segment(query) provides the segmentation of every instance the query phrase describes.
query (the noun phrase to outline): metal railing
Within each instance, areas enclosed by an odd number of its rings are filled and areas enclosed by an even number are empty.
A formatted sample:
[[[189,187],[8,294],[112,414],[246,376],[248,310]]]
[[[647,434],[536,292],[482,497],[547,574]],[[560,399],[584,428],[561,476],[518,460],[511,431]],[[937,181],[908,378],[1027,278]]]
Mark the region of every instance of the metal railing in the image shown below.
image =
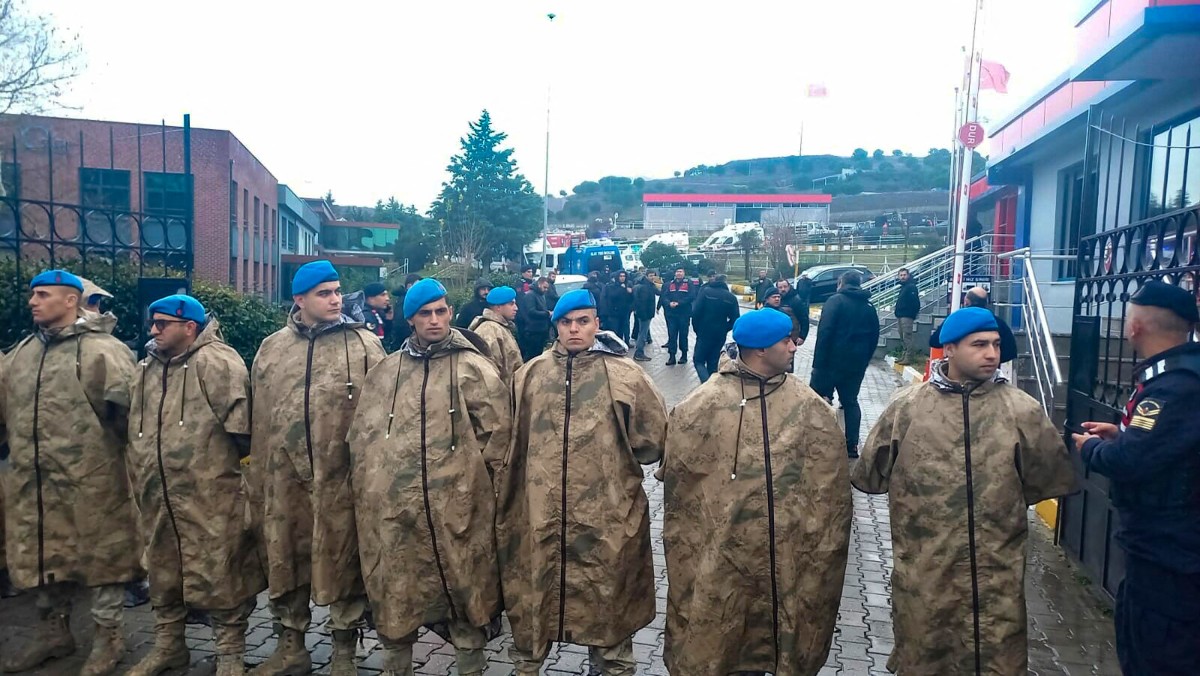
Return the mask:
[[[1064,381],[1057,353],[1032,260],[1074,260],[1076,256],[1052,254],[1034,254],[1028,246],[1012,251],[997,255],[997,260],[1012,260],[1021,264],[1014,265],[1013,276],[1004,281],[1010,285],[1007,303],[996,303],[1014,310],[1020,308],[1022,323],[1028,343],[1029,353],[1026,361],[1036,388],[1038,397],[1045,413],[1049,416],[1053,415],[1056,386],[1062,386]],[[1020,288],[1019,299],[1013,300],[1012,287]]]

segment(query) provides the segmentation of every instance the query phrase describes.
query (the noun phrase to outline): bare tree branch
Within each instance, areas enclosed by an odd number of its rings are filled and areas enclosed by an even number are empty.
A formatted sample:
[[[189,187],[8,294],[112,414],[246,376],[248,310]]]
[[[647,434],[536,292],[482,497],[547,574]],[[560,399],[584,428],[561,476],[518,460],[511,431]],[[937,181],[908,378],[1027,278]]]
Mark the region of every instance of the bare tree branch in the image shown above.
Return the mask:
[[[77,35],[68,40],[61,40],[47,17],[28,14],[22,0],[0,0],[0,113],[36,113],[61,105],[60,100],[69,81],[78,75],[81,68],[82,52]]]

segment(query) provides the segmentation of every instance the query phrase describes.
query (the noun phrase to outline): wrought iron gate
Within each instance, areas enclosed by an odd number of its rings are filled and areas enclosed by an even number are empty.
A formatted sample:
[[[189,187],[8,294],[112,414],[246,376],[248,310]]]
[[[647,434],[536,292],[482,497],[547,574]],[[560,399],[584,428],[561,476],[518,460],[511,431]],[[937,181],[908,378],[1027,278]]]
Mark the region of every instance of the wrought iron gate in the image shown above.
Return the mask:
[[[1200,222],[1200,195],[1189,194],[1188,187],[1200,174],[1200,137],[1200,122],[1150,129],[1131,126],[1093,107],[1088,114],[1080,236],[1078,251],[1067,409],[1067,431],[1077,431],[1084,421],[1116,421],[1133,390],[1134,365],[1140,359],[1122,338],[1129,296],[1147,281],[1155,278],[1196,292],[1200,266],[1197,249],[1197,227]],[[1107,478],[1092,473],[1085,477],[1083,491],[1061,502],[1060,543],[1108,593],[1114,594],[1124,574],[1124,560],[1113,538],[1119,519],[1109,500]]]
[[[30,278],[42,269],[62,267],[82,275],[116,294],[109,305],[120,320],[115,335],[131,343],[145,339],[142,318],[146,305],[168,288],[188,288],[192,272],[194,206],[190,125],[186,115],[183,128],[125,125],[60,119],[5,115],[0,120],[0,349],[33,327],[25,302]],[[61,133],[63,128],[78,128],[78,133]]]

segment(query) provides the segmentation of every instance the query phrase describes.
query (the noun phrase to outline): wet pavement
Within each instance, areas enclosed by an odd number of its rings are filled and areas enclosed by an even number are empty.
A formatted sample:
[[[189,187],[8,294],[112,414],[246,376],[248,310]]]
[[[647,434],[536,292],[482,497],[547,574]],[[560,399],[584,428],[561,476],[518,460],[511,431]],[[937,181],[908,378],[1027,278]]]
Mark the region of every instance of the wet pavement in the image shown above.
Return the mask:
[[[1085,577],[1053,543],[1053,534],[1030,509],[1030,534],[1026,584],[1031,674],[1118,675],[1110,604],[1089,586]],[[886,496],[869,496],[855,492],[853,528],[837,631],[822,676],[886,674],[885,663],[894,643],[889,603],[892,553]],[[661,485],[647,473],[645,485],[650,499],[658,613],[653,623],[633,636],[639,674],[667,674],[662,658],[666,581],[661,541],[663,502]],[[665,325],[659,317],[653,325],[654,348],[648,351],[653,360],[643,364],[661,390],[669,406],[673,406],[699,384],[692,365],[666,366],[666,351],[656,346],[665,343]],[[871,365],[859,396],[863,412],[863,436],[875,421],[900,383],[897,374],[881,365]],[[30,637],[35,613],[29,595],[0,601],[0,655]],[[456,674],[453,649],[432,633],[425,632],[413,651],[417,675]],[[126,612],[130,654],[120,667],[124,671],[152,649],[154,620],[147,605]],[[247,643],[247,662],[255,665],[274,651],[271,619],[263,598],[252,617]],[[91,625],[82,601],[72,617],[81,639],[78,653],[29,674],[76,675],[90,645]],[[588,673],[586,648],[563,645],[552,648],[543,673],[562,676]],[[213,671],[214,648],[208,628],[192,625],[187,632],[193,660],[189,673],[201,674]],[[489,644],[488,676],[512,674],[507,632]],[[318,625],[306,635],[316,668],[324,671],[332,650],[330,635]],[[382,668],[381,655],[373,632],[367,632],[359,648],[361,673],[376,673]],[[797,354],[796,374],[807,381],[813,336]],[[315,609],[314,623],[324,622],[324,609]]]

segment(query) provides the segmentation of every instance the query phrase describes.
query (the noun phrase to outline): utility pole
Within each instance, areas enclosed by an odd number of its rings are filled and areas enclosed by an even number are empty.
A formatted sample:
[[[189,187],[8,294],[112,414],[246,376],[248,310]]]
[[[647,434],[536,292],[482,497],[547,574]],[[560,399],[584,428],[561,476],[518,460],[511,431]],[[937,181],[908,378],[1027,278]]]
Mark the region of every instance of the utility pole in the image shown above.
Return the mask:
[[[538,269],[540,273],[546,272],[546,256],[549,248],[547,239],[550,189],[549,182],[550,148],[550,114],[552,77],[547,72],[546,124],[544,179],[543,210],[543,221],[541,251]],[[556,17],[555,13],[547,13],[547,17],[551,25]]]
[[[962,292],[966,235],[969,219],[970,184],[973,154],[973,150],[964,146],[959,175],[957,215],[957,225],[955,237],[955,254],[951,292],[950,312],[960,309]],[[977,121],[982,48],[981,21],[984,0],[976,0],[973,25],[972,44],[964,110],[963,124]]]

